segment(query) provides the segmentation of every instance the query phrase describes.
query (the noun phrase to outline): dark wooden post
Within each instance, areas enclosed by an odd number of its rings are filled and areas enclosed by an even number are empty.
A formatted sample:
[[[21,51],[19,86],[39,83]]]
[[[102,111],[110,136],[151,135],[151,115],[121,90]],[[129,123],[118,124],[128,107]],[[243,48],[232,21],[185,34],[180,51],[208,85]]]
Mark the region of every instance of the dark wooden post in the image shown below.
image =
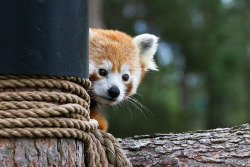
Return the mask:
[[[53,75],[88,78],[88,0],[21,0],[0,1],[0,59],[0,73],[5,74],[30,74]]]
[[[7,0],[5,1],[0,1],[0,74],[31,74],[75,77],[88,78],[88,0]],[[43,138],[39,139],[25,138],[0,138],[0,166],[84,166],[84,146],[83,142],[73,139]]]

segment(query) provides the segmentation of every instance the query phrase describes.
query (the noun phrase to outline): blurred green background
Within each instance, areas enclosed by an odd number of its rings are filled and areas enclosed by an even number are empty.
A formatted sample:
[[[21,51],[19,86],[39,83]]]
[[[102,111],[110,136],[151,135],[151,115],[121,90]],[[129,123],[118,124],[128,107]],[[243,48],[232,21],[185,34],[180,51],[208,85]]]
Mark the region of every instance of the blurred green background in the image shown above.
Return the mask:
[[[160,72],[149,72],[144,79],[138,90],[139,95],[134,96],[145,108],[137,104],[138,108],[130,104],[122,104],[116,107],[108,107],[105,112],[109,121],[109,132],[113,134],[117,137],[125,137],[142,134],[180,132],[201,129],[232,126],[250,122],[250,64],[250,1],[246,0],[157,0],[139,0],[135,1],[127,0],[90,0],[90,26],[99,28],[116,29],[127,33],[133,36],[144,33],[151,33],[156,35],[160,38],[158,51],[156,55],[156,61],[159,66]]]

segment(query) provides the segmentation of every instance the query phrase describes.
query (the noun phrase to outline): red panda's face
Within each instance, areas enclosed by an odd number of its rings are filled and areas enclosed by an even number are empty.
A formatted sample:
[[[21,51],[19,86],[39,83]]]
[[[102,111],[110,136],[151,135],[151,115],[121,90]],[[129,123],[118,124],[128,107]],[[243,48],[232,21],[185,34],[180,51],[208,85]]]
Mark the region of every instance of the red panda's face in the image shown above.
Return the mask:
[[[124,33],[117,31],[110,31],[106,30],[92,29],[92,32],[90,29],[89,50],[89,78],[92,83],[92,86],[90,92],[91,98],[102,104],[110,105],[114,105],[122,101],[132,95],[135,94],[139,84],[146,71],[150,69],[156,70],[156,66],[153,60],[153,56],[156,50],[157,44],[157,39],[155,36],[147,34],[141,35],[133,38]]]

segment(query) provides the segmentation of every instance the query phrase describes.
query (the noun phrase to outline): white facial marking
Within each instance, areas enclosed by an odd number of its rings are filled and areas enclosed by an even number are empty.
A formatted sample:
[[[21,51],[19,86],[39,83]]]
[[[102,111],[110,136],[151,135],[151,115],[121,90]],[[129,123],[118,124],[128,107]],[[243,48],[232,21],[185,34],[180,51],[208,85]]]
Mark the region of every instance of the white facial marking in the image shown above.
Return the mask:
[[[112,67],[112,63],[109,61],[106,60],[102,61],[102,64],[98,66],[95,67],[97,71],[97,74],[99,69],[105,69],[109,74],[111,71]]]
[[[132,79],[133,85],[133,87],[131,93],[134,94],[135,94],[140,82],[141,73],[141,69],[140,69],[136,71],[135,70],[132,76],[133,80]]]
[[[99,75],[98,72],[99,69],[105,69],[107,72],[107,76],[103,76],[102,79],[95,81],[93,81],[92,86],[92,91],[94,94],[96,100],[104,104],[114,105],[122,101],[124,98],[126,90],[126,88],[123,82],[122,78],[122,74],[121,74],[117,72],[111,72],[112,67],[112,63],[109,61],[105,60],[102,64],[103,65],[95,66],[94,67],[95,72]],[[108,91],[112,86],[116,86],[120,91],[120,95],[117,98],[113,99],[109,96]]]
[[[90,40],[93,36],[93,33],[91,29],[89,27],[89,38]]]
[[[135,94],[140,82],[141,70],[140,68],[136,69],[136,71],[132,70],[134,72],[130,73],[130,67],[128,64],[124,63],[121,67],[121,73],[115,72],[111,72],[112,67],[112,63],[106,60],[102,62],[102,65],[97,66],[92,63],[90,63],[90,74],[96,72],[99,76],[98,71],[100,69],[105,69],[107,72],[107,76],[103,76],[102,79],[96,80],[98,81],[93,81],[92,86],[92,91],[94,94],[95,99],[99,102],[103,104],[112,105],[114,105],[120,102],[125,99],[126,99],[126,95],[127,88],[126,84],[130,82],[132,82],[133,86],[130,95]],[[117,98],[113,99],[109,96],[108,90],[115,85],[119,90],[120,94]],[[129,74],[129,79],[128,81],[124,81],[121,77],[125,74]]]
[[[89,60],[89,75],[94,73],[95,69],[96,69],[95,64],[93,61]]]
[[[139,85],[141,73],[141,69],[139,67],[135,72],[135,68],[133,71],[132,69],[133,73],[131,75],[130,72],[130,67],[129,65],[124,63],[121,68],[122,74],[122,75],[127,74],[129,75],[129,80],[126,82],[130,82],[131,78],[132,79],[133,87],[131,91],[131,94],[135,94],[137,89]]]
[[[124,63],[121,67],[121,72],[124,73],[129,72],[130,66],[128,64]]]
[[[129,76],[129,80],[127,81],[124,82],[128,82],[132,79],[131,78],[130,74],[131,76],[130,71],[130,66],[128,64],[124,63],[121,67],[121,79],[124,74],[130,75]]]

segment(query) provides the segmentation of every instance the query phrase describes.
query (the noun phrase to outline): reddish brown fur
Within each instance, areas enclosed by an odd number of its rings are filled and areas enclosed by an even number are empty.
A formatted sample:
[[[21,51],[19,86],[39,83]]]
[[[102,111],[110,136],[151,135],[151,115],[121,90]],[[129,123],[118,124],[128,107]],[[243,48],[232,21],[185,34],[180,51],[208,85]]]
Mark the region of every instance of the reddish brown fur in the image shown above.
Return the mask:
[[[132,92],[133,85],[132,81],[126,85],[127,87],[126,94],[124,95],[129,96],[131,95],[131,90]]]
[[[118,31],[107,30],[97,29],[92,29],[92,30],[95,35],[91,38],[89,46],[89,54],[91,59],[98,65],[102,64],[103,58],[104,56],[106,60],[108,60],[113,64],[111,72],[117,71],[120,72],[122,64],[126,63],[130,65],[132,69],[137,69],[141,68],[141,66],[140,61],[138,56],[134,56],[136,55],[136,48],[133,42],[133,38],[126,34]],[[99,50],[95,49],[97,48],[101,48]]]
[[[89,53],[90,59],[94,61],[97,66],[102,64],[104,59],[108,60],[112,63],[112,67],[111,71],[114,72],[116,71],[120,73],[122,64],[127,63],[130,67],[130,72],[131,74],[137,70],[141,70],[141,76],[140,81],[141,81],[146,71],[142,69],[144,69],[144,64],[141,63],[139,56],[136,56],[137,52],[135,44],[133,42],[133,38],[127,34],[117,31],[109,30],[95,29],[91,29],[94,34],[89,43]],[[90,115],[92,119],[96,119],[99,124],[99,129],[106,131],[108,127],[108,124],[105,118],[96,111],[91,111]],[[132,80],[127,85],[126,96],[130,96],[133,88]],[[99,79],[98,74],[93,74],[89,77],[90,81],[94,81]]]
[[[141,82],[147,71],[143,70],[141,71],[140,82]],[[141,68],[144,69],[145,69],[145,64],[141,63]]]
[[[91,81],[95,81],[101,78],[100,76],[99,78],[99,75],[95,73],[93,75],[92,73],[89,77],[90,82]]]
[[[97,120],[99,124],[98,129],[100,129],[104,131],[107,131],[108,125],[106,118],[105,118],[98,112],[99,111],[91,110],[90,115],[91,119],[93,119]]]

